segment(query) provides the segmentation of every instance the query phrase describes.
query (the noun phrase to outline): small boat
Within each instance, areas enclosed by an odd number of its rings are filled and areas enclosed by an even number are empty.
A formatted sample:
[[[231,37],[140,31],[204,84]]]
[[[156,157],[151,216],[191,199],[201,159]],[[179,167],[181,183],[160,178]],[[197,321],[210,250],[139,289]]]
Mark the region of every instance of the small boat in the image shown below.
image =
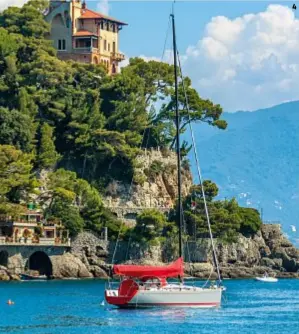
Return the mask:
[[[269,277],[267,273],[265,273],[263,277],[256,277],[255,279],[258,281],[265,282],[269,282],[273,283],[278,281],[278,279],[274,277]]]
[[[41,281],[48,280],[48,277],[45,275],[32,275],[23,273],[19,275],[21,276],[20,277],[22,281]]]

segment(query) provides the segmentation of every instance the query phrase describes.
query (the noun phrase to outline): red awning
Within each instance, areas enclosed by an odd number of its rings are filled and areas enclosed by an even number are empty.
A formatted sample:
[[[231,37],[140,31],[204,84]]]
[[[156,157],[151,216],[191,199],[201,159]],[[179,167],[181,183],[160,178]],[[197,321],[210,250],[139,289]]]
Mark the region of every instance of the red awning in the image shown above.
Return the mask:
[[[137,277],[141,278],[146,276],[151,277],[169,278],[172,277],[183,276],[184,272],[183,267],[183,260],[184,259],[180,258],[168,266],[151,266],[129,265],[114,265],[113,269],[115,274],[117,275],[131,277]]]

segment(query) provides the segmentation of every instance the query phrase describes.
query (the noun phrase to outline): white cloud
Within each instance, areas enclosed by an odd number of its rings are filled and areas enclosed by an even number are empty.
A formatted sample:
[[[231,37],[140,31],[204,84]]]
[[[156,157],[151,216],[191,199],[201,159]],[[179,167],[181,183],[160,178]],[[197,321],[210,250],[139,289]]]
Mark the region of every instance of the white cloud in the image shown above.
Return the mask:
[[[249,14],[232,19],[222,16],[213,17],[205,28],[203,38],[194,45],[190,45],[184,52],[180,49],[184,75],[188,75],[192,79],[193,85],[199,92],[202,97],[210,99],[223,106],[225,111],[248,110],[253,110],[267,107],[284,102],[294,100],[299,100],[299,91],[298,87],[299,77],[299,20],[295,18],[293,11],[288,7],[280,5],[269,5],[265,11],[255,14]],[[141,56],[145,59],[156,59],[158,58]],[[168,60],[170,54],[168,50]]]
[[[7,9],[8,7],[15,6],[20,7],[29,0],[0,0],[0,11]]]
[[[107,0],[100,0],[97,4],[97,10],[102,13],[106,15],[109,15],[110,5],[109,6],[109,1]]]
[[[200,95],[221,104],[227,111],[244,110],[252,110],[269,106],[291,100],[299,99],[299,92],[298,88],[299,76],[299,20],[295,18],[294,13],[287,7],[279,5],[269,5],[265,11],[255,14],[245,15],[232,20],[222,16],[212,18],[205,28],[203,38],[195,45],[189,46],[182,57],[184,74],[190,76]]]

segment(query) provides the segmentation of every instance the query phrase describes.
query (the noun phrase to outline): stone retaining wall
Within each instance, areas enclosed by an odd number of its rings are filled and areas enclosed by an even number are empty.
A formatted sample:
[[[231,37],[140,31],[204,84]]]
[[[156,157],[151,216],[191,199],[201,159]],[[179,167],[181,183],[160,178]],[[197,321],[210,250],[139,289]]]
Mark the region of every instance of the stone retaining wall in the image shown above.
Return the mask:
[[[70,249],[69,247],[61,246],[51,246],[29,245],[0,245],[0,254],[8,253],[8,260],[7,267],[9,271],[15,274],[19,274],[24,271],[27,262],[31,255],[32,255],[36,252],[41,252],[45,253],[48,257],[55,255],[62,255]]]

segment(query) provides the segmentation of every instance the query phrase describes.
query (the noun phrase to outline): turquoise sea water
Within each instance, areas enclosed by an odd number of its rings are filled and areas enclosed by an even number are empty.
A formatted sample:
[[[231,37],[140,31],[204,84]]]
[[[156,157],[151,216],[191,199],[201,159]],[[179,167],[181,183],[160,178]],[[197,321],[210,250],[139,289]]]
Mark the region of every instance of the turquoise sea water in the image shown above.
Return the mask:
[[[65,281],[0,283],[0,333],[41,333],[45,334],[68,333],[149,333],[154,334],[159,333],[219,333],[223,334],[234,333],[264,333],[276,333],[299,334],[299,279],[282,279],[277,283],[264,283],[251,280],[224,280],[227,289],[222,307],[218,309],[198,309],[192,308],[129,310],[121,310],[102,305],[105,282],[97,280]],[[11,298],[16,304],[9,306],[5,303]],[[197,286],[203,282],[196,282]]]

